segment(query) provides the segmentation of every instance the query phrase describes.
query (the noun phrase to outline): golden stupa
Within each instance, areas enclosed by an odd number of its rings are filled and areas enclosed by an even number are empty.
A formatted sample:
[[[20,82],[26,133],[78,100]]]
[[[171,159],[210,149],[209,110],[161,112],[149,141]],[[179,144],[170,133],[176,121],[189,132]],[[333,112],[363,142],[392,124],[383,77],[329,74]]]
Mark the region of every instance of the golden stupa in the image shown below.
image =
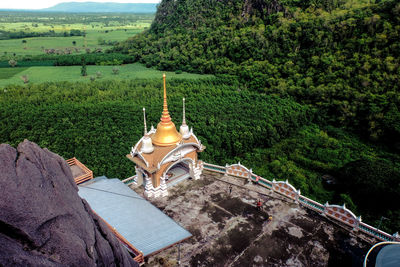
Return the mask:
[[[166,77],[163,73],[164,91],[164,99],[163,110],[160,121],[157,126],[157,129],[155,133],[151,138],[154,145],[159,146],[164,146],[162,147],[174,145],[182,140],[182,136],[177,130],[174,123],[172,121],[168,111],[167,101],[166,86]]]

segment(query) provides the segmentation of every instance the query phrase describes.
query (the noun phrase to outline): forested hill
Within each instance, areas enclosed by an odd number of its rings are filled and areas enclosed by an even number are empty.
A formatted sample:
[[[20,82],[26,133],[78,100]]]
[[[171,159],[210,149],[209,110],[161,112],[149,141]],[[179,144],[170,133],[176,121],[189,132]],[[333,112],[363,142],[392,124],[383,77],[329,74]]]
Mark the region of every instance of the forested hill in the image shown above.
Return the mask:
[[[115,49],[132,55],[140,62],[165,70],[180,70],[203,73],[229,74],[239,79],[243,87],[261,92],[293,96],[300,102],[311,104],[319,109],[322,117],[328,123],[347,127],[374,141],[383,141],[392,147],[400,148],[400,96],[399,91],[400,61],[400,3],[396,0],[377,1],[373,0],[232,0],[175,0],[163,0],[159,5],[154,22],[148,31],[118,45]]]
[[[156,13],[156,3],[116,3],[108,2],[110,3],[90,2],[63,2],[65,3],[60,3],[56,5],[49,8],[42,9],[41,11],[62,12],[92,13],[93,12],[103,13],[107,12],[120,13]]]

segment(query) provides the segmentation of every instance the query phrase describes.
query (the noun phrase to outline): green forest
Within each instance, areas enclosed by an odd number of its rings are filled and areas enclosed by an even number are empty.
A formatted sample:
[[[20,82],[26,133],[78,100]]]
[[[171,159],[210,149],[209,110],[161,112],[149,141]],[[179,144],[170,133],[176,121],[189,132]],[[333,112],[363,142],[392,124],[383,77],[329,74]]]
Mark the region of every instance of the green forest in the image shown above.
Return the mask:
[[[389,218],[380,225],[383,230],[393,233],[400,230],[400,208],[396,201],[400,196],[400,3],[394,0],[375,1],[363,0],[221,0],[162,0],[151,27],[105,52],[76,55],[40,55],[23,60],[28,64],[47,63],[51,65],[78,65],[85,61],[89,64],[99,64],[117,59],[119,64],[139,62],[150,68],[167,71],[175,71],[177,78],[167,78],[169,108],[175,125],[180,126],[182,114],[182,97],[186,98],[187,121],[207,149],[199,156],[204,161],[221,165],[240,162],[267,179],[288,180],[305,195],[318,201],[346,205],[366,222],[377,226],[382,216]],[[66,82],[28,83],[24,85],[8,85],[0,89],[0,141],[15,146],[26,138],[67,158],[75,156],[93,170],[95,174],[122,179],[134,175],[134,165],[124,157],[143,134],[142,107],[146,107],[148,113],[147,124],[157,126],[162,108],[162,77],[158,79],[96,80],[90,83]],[[203,74],[215,74],[202,79],[178,79],[182,71]]]
[[[238,84],[236,89],[280,99],[290,99],[314,112],[305,124],[273,143],[257,140],[252,148],[243,147],[229,156],[244,163],[258,173],[270,178],[287,179],[305,194],[321,201],[344,203],[368,221],[377,225],[381,216],[391,218],[384,227],[393,232],[400,230],[400,210],[395,200],[400,198],[399,154],[400,150],[400,2],[393,0],[378,1],[314,0],[303,1],[291,0],[247,0],[213,1],[205,0],[189,1],[161,1],[154,21],[149,30],[115,46],[114,51],[128,54],[147,66],[165,70],[173,70],[215,74],[221,78],[235,80]],[[267,134],[279,132],[279,124]],[[248,140],[246,132],[242,132],[243,140]]]
[[[377,223],[382,215],[392,219],[383,226],[391,230],[399,229],[400,210],[393,200],[400,197],[399,176],[400,156],[382,147],[364,140],[340,128],[321,123],[323,118],[316,108],[296,102],[293,97],[262,94],[240,88],[240,84],[235,80],[223,78],[203,79],[167,79],[169,108],[174,122],[179,127],[182,116],[182,97],[186,98],[187,122],[207,148],[200,156],[204,161],[223,165],[240,161],[258,174],[269,179],[288,180],[305,195],[322,202],[345,204],[370,223]],[[156,126],[159,121],[162,108],[162,78],[158,79],[142,79],[119,81],[115,80],[80,83],[63,82],[6,86],[0,93],[0,140],[15,146],[24,139],[28,139],[61,155],[65,158],[76,157],[83,162],[98,175],[105,175],[122,179],[134,175],[134,166],[125,156],[143,134],[142,107],[146,107],[148,124]],[[323,180],[322,175],[331,175],[338,181],[331,186]],[[367,172],[369,179],[365,180],[365,167],[373,169]],[[349,190],[362,185],[365,190]]]
[[[399,92],[400,58],[400,2],[392,0],[368,4],[361,1],[302,1],[288,0],[274,1],[241,0],[221,1],[198,0],[196,1],[162,1],[150,30],[118,45],[114,50],[128,53],[144,64],[164,70],[182,70],[191,72],[225,74],[232,75],[238,78],[242,86],[261,93],[294,96],[298,102],[314,106],[326,115],[329,123],[354,130],[364,137],[385,142],[399,151],[400,147],[400,98]]]

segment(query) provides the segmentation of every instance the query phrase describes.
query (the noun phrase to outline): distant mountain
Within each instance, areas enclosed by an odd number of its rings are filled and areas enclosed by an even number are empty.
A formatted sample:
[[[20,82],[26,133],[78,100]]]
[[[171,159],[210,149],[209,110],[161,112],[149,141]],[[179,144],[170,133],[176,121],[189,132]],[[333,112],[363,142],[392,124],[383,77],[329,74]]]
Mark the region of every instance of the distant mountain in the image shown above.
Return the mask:
[[[65,3],[60,3],[54,6],[49,8],[41,9],[41,11],[62,12],[75,12],[82,13],[93,12],[102,13],[106,12],[125,13],[155,13],[157,9],[157,3],[117,3],[107,2],[103,3],[95,2],[63,2]]]

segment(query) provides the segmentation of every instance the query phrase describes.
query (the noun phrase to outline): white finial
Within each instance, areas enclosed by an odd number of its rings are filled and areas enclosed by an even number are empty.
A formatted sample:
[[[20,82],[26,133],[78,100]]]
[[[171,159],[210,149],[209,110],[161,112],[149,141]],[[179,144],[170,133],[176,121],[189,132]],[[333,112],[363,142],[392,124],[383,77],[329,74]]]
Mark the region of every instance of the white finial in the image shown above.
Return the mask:
[[[188,125],[186,124],[185,113],[185,98],[183,98],[183,114],[182,125],[180,127],[180,131],[179,129],[181,136],[182,134],[183,139],[187,139],[191,136]]]
[[[146,119],[145,108],[143,107],[144,125],[144,136],[142,140],[141,151],[139,152],[144,153],[150,153],[154,151],[154,148],[152,144],[152,141],[147,131],[147,126]],[[146,164],[147,166],[147,163]]]
[[[147,133],[147,128],[146,119],[145,108],[143,107],[144,122],[144,135],[148,134]]]
[[[185,98],[183,98],[183,116],[182,125],[186,125],[185,114]]]

